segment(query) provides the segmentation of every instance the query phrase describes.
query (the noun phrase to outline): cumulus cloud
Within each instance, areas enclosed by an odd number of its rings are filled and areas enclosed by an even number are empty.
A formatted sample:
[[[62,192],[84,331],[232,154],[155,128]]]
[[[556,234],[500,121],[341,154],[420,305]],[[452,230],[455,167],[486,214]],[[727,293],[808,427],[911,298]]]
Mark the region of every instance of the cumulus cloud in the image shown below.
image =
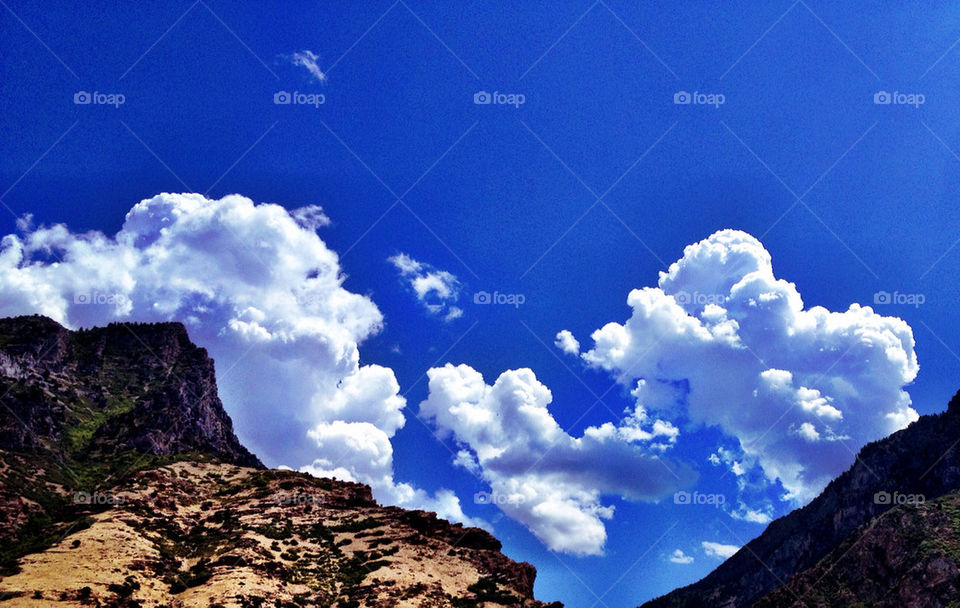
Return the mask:
[[[694,558],[685,554],[681,549],[676,549],[669,558],[670,562],[678,564],[689,564],[693,562]]]
[[[432,497],[405,484],[394,483],[391,438],[406,422],[402,411],[406,404],[391,368],[360,364],[359,344],[382,328],[382,314],[368,297],[347,291],[337,255],[314,232],[329,221],[318,206],[289,211],[275,204],[259,204],[237,194],[212,201],[199,194],[161,194],[136,204],[127,214],[121,230],[112,238],[99,232],[73,233],[64,225],[35,228],[23,222],[20,235],[6,235],[0,242],[0,316],[42,313],[69,327],[98,325],[113,321],[183,321],[194,341],[208,349],[216,360],[218,388],[244,442],[269,463],[308,463],[313,472],[371,483],[379,500],[408,506],[437,505],[447,514],[464,521],[455,496],[444,492]]]
[[[565,353],[576,355],[580,353],[580,343],[569,330],[564,329],[557,333],[554,344]]]
[[[703,541],[701,544],[705,554],[710,557],[720,558],[725,560],[735,554],[740,548],[739,546],[719,543],[707,541]]]
[[[609,423],[588,427],[580,438],[565,433],[548,410],[553,395],[528,368],[502,372],[492,386],[487,384],[481,374],[467,365],[429,369],[429,397],[420,404],[420,415],[433,420],[441,433],[452,435],[461,448],[455,463],[478,473],[489,484],[494,501],[505,514],[526,526],[552,550],[582,555],[601,555],[606,538],[604,520],[612,518],[615,507],[603,502],[603,495],[615,495],[631,500],[655,500],[672,493],[679,485],[693,480],[693,474],[688,468],[666,460],[659,454],[676,440],[678,429],[660,420],[651,420],[641,408],[630,412],[616,425]]]
[[[451,321],[462,316],[464,310],[454,305],[458,301],[461,288],[460,283],[456,276],[449,272],[437,269],[429,264],[421,263],[403,252],[388,258],[388,262],[393,265],[412,290],[418,302],[432,315],[439,315],[446,321]]]
[[[322,83],[326,81],[326,76],[318,64],[319,56],[308,49],[291,54],[289,61],[296,66],[305,68],[316,81]]]
[[[376,497],[386,503],[412,507],[436,512],[439,517],[489,529],[489,524],[483,520],[471,518],[463,513],[458,497],[449,490],[440,490],[433,496],[406,483],[398,483],[394,481],[393,450],[389,435],[378,427],[367,422],[348,422],[337,420],[331,423],[322,423],[309,430],[308,435],[316,441],[319,451],[326,456],[315,459],[313,463],[299,469],[319,477],[332,477],[347,481],[357,481],[370,485]]]
[[[634,395],[648,409],[685,415],[694,422],[717,427],[739,441],[745,459],[735,467],[759,465],[769,482],[779,481],[786,490],[786,497],[803,503],[817,494],[827,482],[848,467],[858,447],[902,428],[918,417],[904,388],[918,372],[912,330],[902,319],[878,315],[869,307],[853,303],[846,311],[832,312],[820,306],[806,308],[795,285],[774,275],[771,257],[758,240],[742,231],[724,230],[686,248],[682,258],[660,274],[658,286],[632,290],[626,301],[633,311],[626,323],[611,322],[591,334],[595,345],[580,355],[588,364],[608,371],[627,386],[635,386]]]

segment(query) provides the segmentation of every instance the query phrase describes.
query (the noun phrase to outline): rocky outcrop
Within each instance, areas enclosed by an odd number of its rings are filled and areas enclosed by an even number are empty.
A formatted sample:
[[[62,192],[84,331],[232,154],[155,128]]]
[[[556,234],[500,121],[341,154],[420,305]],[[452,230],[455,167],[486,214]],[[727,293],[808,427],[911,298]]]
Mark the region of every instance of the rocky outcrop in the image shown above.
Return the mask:
[[[182,324],[121,324],[73,332],[42,316],[0,320],[0,413],[0,605],[5,607],[88,606],[127,608],[295,608],[300,606],[426,608],[547,607],[532,596],[536,569],[503,556],[500,542],[486,531],[440,520],[434,513],[380,506],[366,485],[266,469],[237,440],[216,393],[213,363],[204,350],[192,344]]]
[[[218,397],[213,362],[204,349],[194,346],[180,323],[144,324],[115,323],[106,327],[71,332],[48,318],[36,316],[0,319],[0,389],[7,415],[0,418],[0,449],[21,452],[63,451],[67,456],[90,458],[130,449],[158,456],[192,452],[211,454],[223,461],[248,466],[262,466],[259,460],[240,444]]]
[[[951,401],[946,412],[922,417],[907,428],[879,441],[866,445],[860,452],[851,468],[829,484],[821,494],[808,505],[772,522],[764,532],[702,580],[644,604],[644,608],[699,608],[718,607],[733,608],[750,606],[783,585],[796,575],[814,566],[859,529],[896,506],[899,496],[922,495],[929,501],[960,490],[960,397],[960,392]]]
[[[89,497],[74,513],[86,521],[44,551],[21,558],[18,572],[0,580],[0,596],[10,608],[82,604],[125,607],[195,606],[268,607],[323,606],[414,607],[424,606],[464,608],[499,605],[523,608],[542,608],[546,605],[533,599],[533,568],[528,564],[516,564],[498,552],[499,543],[484,531],[448,523],[428,514],[381,506],[366,498],[365,486],[318,478],[295,472],[264,470],[217,463],[182,461],[137,473],[122,484]],[[470,540],[485,539],[475,547]],[[353,505],[344,509],[344,498]]]

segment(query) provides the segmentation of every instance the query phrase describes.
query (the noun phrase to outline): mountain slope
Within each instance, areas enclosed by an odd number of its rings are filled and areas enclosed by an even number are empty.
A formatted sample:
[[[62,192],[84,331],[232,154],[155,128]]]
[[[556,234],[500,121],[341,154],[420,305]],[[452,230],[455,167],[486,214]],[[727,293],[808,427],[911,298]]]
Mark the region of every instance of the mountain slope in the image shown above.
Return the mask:
[[[20,572],[0,580],[0,590],[9,599],[1,604],[12,608],[88,601],[90,605],[117,606],[342,606],[435,606],[476,607],[487,605],[544,606],[532,600],[533,566],[515,563],[499,553],[500,542],[482,530],[449,524],[430,513],[378,506],[366,486],[310,477],[306,474],[188,461],[184,461],[134,474],[126,483],[91,497],[82,512],[89,519],[44,551],[21,559]]]
[[[956,492],[960,484],[960,392],[951,401],[946,412],[922,417],[908,427],[884,439],[864,446],[851,468],[836,479],[810,504],[772,522],[765,531],[702,580],[644,604],[644,608],[669,608],[747,607],[784,585],[795,575],[813,567],[860,529],[895,506],[894,501],[882,498],[910,495],[922,495],[929,501]]]
[[[811,608],[842,608],[859,605],[880,608],[923,608],[933,606],[956,606],[960,597],[960,494],[951,494],[930,502],[896,507],[862,526],[816,564],[755,604],[756,608],[776,608],[786,606],[807,606]]]
[[[0,605],[5,607],[62,605],[131,608],[292,608],[298,606],[353,608],[364,606],[473,607],[503,605],[534,608],[546,606],[533,598],[534,567],[502,556],[500,543],[485,531],[439,520],[434,514],[377,505],[368,486],[313,477],[297,472],[268,470],[239,443],[216,393],[213,363],[204,350],[192,344],[182,324],[123,324],[72,332],[46,318],[34,316],[0,320]]]

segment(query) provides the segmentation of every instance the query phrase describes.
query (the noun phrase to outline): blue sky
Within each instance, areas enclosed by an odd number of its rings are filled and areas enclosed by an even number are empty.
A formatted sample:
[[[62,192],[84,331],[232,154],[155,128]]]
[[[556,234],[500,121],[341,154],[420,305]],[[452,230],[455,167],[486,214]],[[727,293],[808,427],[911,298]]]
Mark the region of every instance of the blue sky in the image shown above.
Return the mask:
[[[414,416],[428,395],[427,369],[467,363],[490,385],[505,371],[529,367],[554,396],[548,412],[574,438],[635,404],[613,373],[553,347],[555,333],[568,328],[588,351],[593,330],[628,318],[630,290],[657,286],[658,274],[684,255],[684,248],[728,227],[754,235],[772,257],[774,275],[794,283],[805,304],[842,312],[855,302],[902,319],[912,328],[920,371],[906,388],[918,413],[941,411],[956,388],[960,331],[955,322],[960,231],[960,128],[957,123],[960,12],[941,3],[715,2],[678,3],[572,2],[559,6],[398,2],[286,4],[199,2],[153,6],[101,3],[75,12],[68,4],[7,2],[0,12],[0,105],[0,235],[17,233],[16,219],[30,212],[36,227],[64,222],[75,235],[92,230],[115,235],[133,205],[163,192],[199,192],[214,200],[233,193],[292,210],[318,204],[330,220],[317,234],[339,257],[347,291],[368,296],[383,315],[383,330],[360,342],[360,364],[391,368],[407,403],[405,425],[392,438],[395,477],[431,493],[446,487],[459,495],[465,514],[492,524],[508,555],[538,566],[537,596],[575,606],[631,606],[705,575],[721,561],[706,554],[702,542],[739,545],[763,531],[763,525],[732,517],[723,508],[603,497],[603,504],[615,506],[602,555],[584,557],[550,550],[526,525],[472,498],[491,487],[451,462],[457,436],[436,440],[434,422]],[[693,423],[682,409],[662,415],[681,431],[668,456],[700,473],[690,491],[738,496],[737,478],[706,461],[720,447],[736,449],[737,441],[715,425]],[[447,322],[426,310],[388,258],[400,253],[457,278],[462,317]],[[285,458],[284,442],[263,436],[235,412],[241,437],[272,464],[305,465]],[[775,482],[750,495],[779,516],[794,507]],[[276,105],[277,91],[324,95],[323,105]],[[473,304],[474,292],[523,295],[522,306]],[[123,95],[123,105],[74,104],[78,91]],[[673,103],[680,91],[724,96],[721,106]],[[479,92],[523,95],[522,105],[473,103]],[[322,83],[290,58],[307,49],[327,77]],[[922,96],[923,104],[874,103],[880,91]],[[874,303],[877,292],[922,297],[922,304]],[[678,549],[695,560],[685,564],[668,559]]]

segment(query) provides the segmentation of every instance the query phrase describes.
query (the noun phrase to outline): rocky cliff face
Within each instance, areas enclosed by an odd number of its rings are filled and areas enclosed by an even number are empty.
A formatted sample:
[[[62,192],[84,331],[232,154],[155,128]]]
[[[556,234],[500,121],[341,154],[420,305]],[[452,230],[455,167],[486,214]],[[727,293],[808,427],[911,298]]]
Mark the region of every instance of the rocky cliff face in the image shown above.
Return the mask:
[[[212,360],[190,341],[181,324],[114,324],[104,328],[72,332],[43,317],[0,319],[0,605],[40,607],[53,605],[137,608],[292,608],[301,606],[358,607],[485,607],[501,605],[543,608],[533,597],[534,567],[505,558],[499,542],[487,532],[437,519],[434,514],[377,505],[367,486],[266,469],[237,440],[216,393]]]
[[[798,580],[798,594],[788,592],[794,577],[810,569],[829,568],[831,556],[840,558],[839,548],[862,538],[867,530],[880,530],[904,515],[888,513],[893,508],[909,512],[917,506],[903,501],[919,496],[929,502],[957,492],[960,487],[960,396],[958,392],[944,413],[922,417],[906,429],[864,447],[849,470],[828,485],[824,492],[808,505],[772,522],[762,535],[752,541],[701,581],[644,604],[645,608],[747,607],[782,587],[782,592],[765,601],[764,606],[845,606],[858,604],[818,603],[803,595],[816,591],[817,586],[808,579]],[[855,576],[865,579],[873,577],[877,585],[886,585],[890,598],[898,597],[899,584],[910,586],[911,581],[881,576],[883,558],[875,556],[875,561],[869,556],[862,556],[863,569],[876,568],[871,574],[865,570]],[[897,571],[917,573],[908,562],[898,562]],[[940,534],[932,527],[924,538],[935,544]],[[955,586],[960,576],[954,569],[950,575]],[[935,602],[916,605],[933,606],[946,605]]]
[[[914,505],[899,505],[862,526],[812,567],[793,577],[788,583],[754,604],[757,608],[777,608],[783,606],[804,606],[830,608],[844,608],[852,606],[870,606],[876,608],[918,608],[955,606],[960,593],[960,494],[951,494],[935,500]]]
[[[157,456],[196,451],[212,454],[227,462],[249,466],[263,465],[240,444],[218,397],[213,362],[204,350],[192,344],[182,324],[112,324],[108,327],[71,332],[48,318],[36,316],[0,320],[0,386],[6,416],[0,417],[0,449],[19,452],[50,453],[81,459],[97,458],[130,449]]]

